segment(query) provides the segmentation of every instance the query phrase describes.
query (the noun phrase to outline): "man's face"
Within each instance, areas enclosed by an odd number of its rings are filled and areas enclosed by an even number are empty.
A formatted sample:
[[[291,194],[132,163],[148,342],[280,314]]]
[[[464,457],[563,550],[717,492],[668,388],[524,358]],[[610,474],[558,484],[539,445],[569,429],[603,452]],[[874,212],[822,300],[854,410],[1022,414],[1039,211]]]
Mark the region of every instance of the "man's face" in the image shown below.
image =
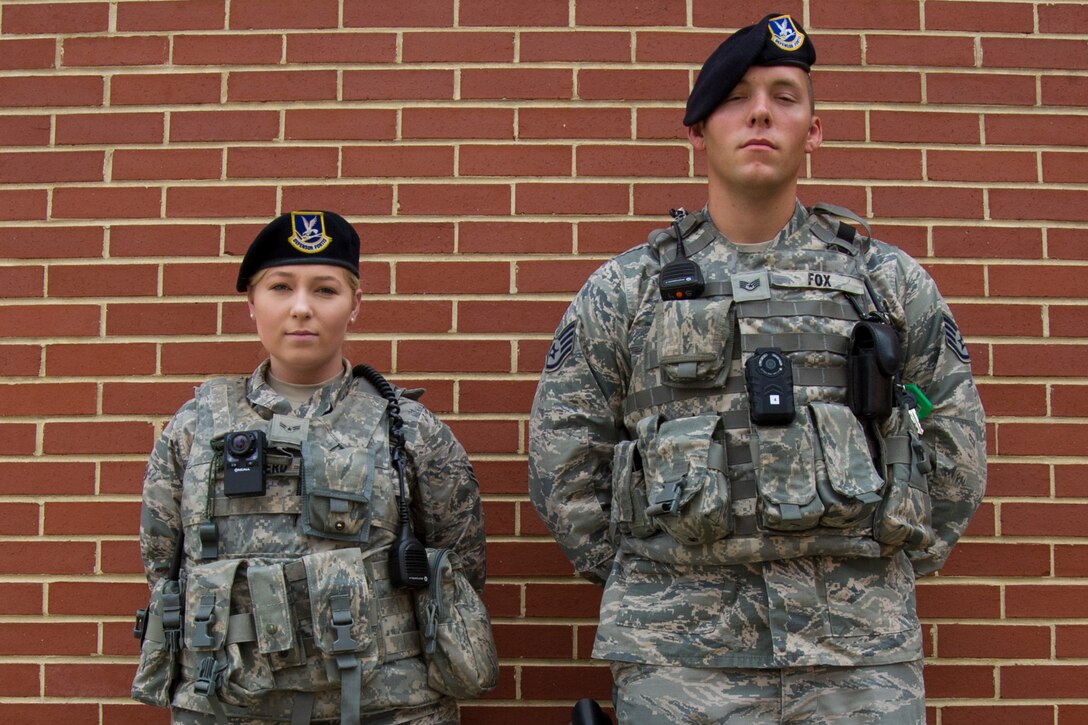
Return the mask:
[[[743,195],[770,194],[794,187],[806,154],[815,151],[823,139],[819,118],[812,113],[810,87],[804,71],[794,66],[753,66],[712,114],[700,123],[688,128],[689,139],[696,149],[706,152],[710,182]]]

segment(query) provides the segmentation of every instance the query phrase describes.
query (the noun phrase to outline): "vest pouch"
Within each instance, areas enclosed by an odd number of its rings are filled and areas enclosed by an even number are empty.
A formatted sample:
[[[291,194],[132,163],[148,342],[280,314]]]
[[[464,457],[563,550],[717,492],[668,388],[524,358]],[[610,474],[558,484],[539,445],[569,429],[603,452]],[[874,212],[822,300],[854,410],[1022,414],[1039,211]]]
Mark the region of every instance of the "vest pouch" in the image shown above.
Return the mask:
[[[459,561],[452,549],[427,549],[430,578],[430,587],[416,591],[415,604],[429,686],[437,691],[458,699],[477,698],[497,685],[499,669],[496,649],[488,613],[481,599],[462,572]]]
[[[763,527],[770,530],[788,532],[807,530],[816,526],[825,510],[824,504],[817,494],[815,476],[814,432],[808,415],[798,415],[789,426],[752,426],[751,443],[755,468],[761,522]]]
[[[816,461],[816,476],[817,490],[826,510],[818,522],[822,526],[836,528],[853,527],[871,522],[873,512],[881,499],[878,493],[883,484],[873,464],[864,431],[860,422],[850,409],[844,405],[824,402],[812,402],[809,407],[816,429],[819,445]]]
[[[735,319],[732,296],[685,299],[658,302],[648,338],[654,346],[663,384],[676,387],[711,388],[723,385],[728,374],[732,349],[731,341]]]
[[[184,640],[187,661],[197,673],[198,685],[202,674],[212,671],[213,677],[208,686],[221,703],[248,708],[256,705],[260,696],[275,688],[275,680],[267,657],[257,650],[250,613],[231,615],[231,595],[239,571],[244,565],[244,559],[230,559],[194,565],[190,572],[186,586]]]
[[[303,528],[306,533],[317,537],[354,542],[365,542],[369,536],[370,506],[376,462],[372,453],[366,448],[357,447],[334,432],[333,439],[337,442],[328,449],[317,447],[311,440],[304,444],[304,481]]]
[[[883,500],[877,512],[874,536],[880,543],[916,550],[924,550],[935,542],[935,534],[932,528],[932,505],[928,488],[928,475],[932,468],[932,463],[920,439],[911,432],[904,435],[886,437],[884,444],[884,455],[886,475],[886,487]]]
[[[899,338],[893,327],[884,323],[861,321],[856,324],[851,333],[849,351],[847,358],[847,404],[858,418],[864,420],[884,420],[890,415],[893,407],[895,379],[898,370]]]
[[[131,688],[131,697],[140,702],[157,707],[167,707],[171,704],[173,684],[177,676],[178,668],[178,653],[167,648],[162,623],[164,588],[168,585],[177,588],[177,582],[163,578],[158,581],[152,591],[148,608],[146,630],[141,646],[139,663]]]
[[[640,447],[644,463],[648,501],[646,515],[659,527],[681,543],[691,545],[712,543],[732,533],[731,505],[725,448],[721,441],[722,422],[719,413],[668,420],[653,415],[638,423]]]
[[[658,531],[646,514],[648,503],[643,465],[636,441],[622,441],[614,447],[612,469],[612,500],[610,528],[613,540],[617,540],[616,534],[628,535],[638,538],[645,538]]]
[[[313,554],[302,557],[305,569],[311,609],[315,644],[325,657],[327,674],[330,680],[341,681],[346,670],[358,668],[364,683],[371,676],[382,660],[379,638],[380,627],[363,552],[356,548],[347,548]]]

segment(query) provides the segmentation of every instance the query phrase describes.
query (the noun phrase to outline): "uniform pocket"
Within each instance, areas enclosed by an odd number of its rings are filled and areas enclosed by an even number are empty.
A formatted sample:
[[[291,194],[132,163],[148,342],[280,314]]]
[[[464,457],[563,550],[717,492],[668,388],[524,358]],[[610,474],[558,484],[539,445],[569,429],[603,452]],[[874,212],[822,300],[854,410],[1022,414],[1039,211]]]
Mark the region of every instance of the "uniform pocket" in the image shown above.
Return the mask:
[[[860,422],[846,405],[823,402],[814,402],[809,405],[820,446],[817,459],[816,478],[819,495],[826,509],[818,524],[822,526],[840,528],[852,527],[869,522],[880,499],[878,492],[883,484],[872,462],[865,434]],[[822,459],[823,469],[819,464]]]
[[[638,423],[639,441],[644,463],[648,503],[646,514],[659,527],[681,543],[690,545],[712,543],[730,534],[732,530],[730,498],[725,447],[721,440],[721,417],[713,414],[667,420],[657,416],[649,417]]]
[[[913,434],[890,436],[885,439],[884,450],[886,477],[886,488],[877,515],[874,536],[881,543],[923,551],[934,543],[935,535],[932,526],[932,505],[928,488],[928,475],[932,469],[932,462],[926,452],[922,441]]]
[[[624,561],[616,584],[623,599],[616,611],[616,626],[667,633],[679,636],[701,633],[718,638],[731,632],[722,632],[723,614],[733,605],[737,592],[736,582],[727,574],[730,567],[699,565],[676,565],[644,559],[629,559]]]
[[[658,303],[647,340],[657,341],[655,351],[658,365],[661,369],[663,383],[670,386],[704,388],[722,386],[728,374],[731,352],[730,344],[735,316],[732,296],[663,301]]]
[[[428,666],[428,683],[433,689],[458,699],[475,698],[495,687],[498,680],[498,659],[489,617],[483,602],[461,571],[456,555],[449,549],[429,549],[427,553],[431,576],[429,589],[417,591],[415,603],[417,617],[420,627],[424,658]]]
[[[817,494],[815,475],[816,466],[812,425],[807,415],[798,415],[789,426],[752,426],[752,442],[762,523],[765,528],[780,531],[799,531],[815,527],[826,509]]]
[[[642,538],[652,535],[658,530],[647,517],[646,510],[648,503],[645,477],[641,458],[636,441],[622,441],[616,445],[613,452],[611,525],[613,540],[617,533]]]

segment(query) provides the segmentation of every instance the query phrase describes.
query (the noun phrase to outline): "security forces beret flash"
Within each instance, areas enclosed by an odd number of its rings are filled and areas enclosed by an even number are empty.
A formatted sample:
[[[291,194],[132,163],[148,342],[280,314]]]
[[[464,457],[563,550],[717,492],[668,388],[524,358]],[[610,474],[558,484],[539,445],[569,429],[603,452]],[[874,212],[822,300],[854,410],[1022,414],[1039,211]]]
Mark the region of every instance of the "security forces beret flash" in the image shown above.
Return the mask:
[[[735,87],[751,66],[791,65],[799,67],[808,72],[816,59],[815,48],[802,26],[786,14],[772,13],[757,23],[740,29],[724,41],[707,59],[701,69],[687,102],[684,125],[691,126],[707,118]]]
[[[239,292],[246,291],[250,279],[259,271],[268,267],[305,264],[324,264],[340,266],[359,276],[360,238],[351,225],[341,215],[328,211],[292,211],[280,215],[261,230],[249,247],[240,266],[236,287]]]

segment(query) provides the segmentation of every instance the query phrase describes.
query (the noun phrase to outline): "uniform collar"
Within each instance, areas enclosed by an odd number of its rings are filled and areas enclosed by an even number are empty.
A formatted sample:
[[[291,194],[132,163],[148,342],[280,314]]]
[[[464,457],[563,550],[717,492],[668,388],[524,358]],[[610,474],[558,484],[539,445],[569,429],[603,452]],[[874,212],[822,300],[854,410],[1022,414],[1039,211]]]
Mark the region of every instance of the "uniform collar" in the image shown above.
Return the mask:
[[[247,401],[257,409],[263,409],[276,414],[307,418],[325,415],[335,407],[350,391],[353,376],[351,363],[345,357],[343,364],[341,375],[314,393],[309,400],[295,410],[289,401],[275,391],[267,381],[266,375],[270,365],[270,360],[265,360],[256,368],[247,381]]]

